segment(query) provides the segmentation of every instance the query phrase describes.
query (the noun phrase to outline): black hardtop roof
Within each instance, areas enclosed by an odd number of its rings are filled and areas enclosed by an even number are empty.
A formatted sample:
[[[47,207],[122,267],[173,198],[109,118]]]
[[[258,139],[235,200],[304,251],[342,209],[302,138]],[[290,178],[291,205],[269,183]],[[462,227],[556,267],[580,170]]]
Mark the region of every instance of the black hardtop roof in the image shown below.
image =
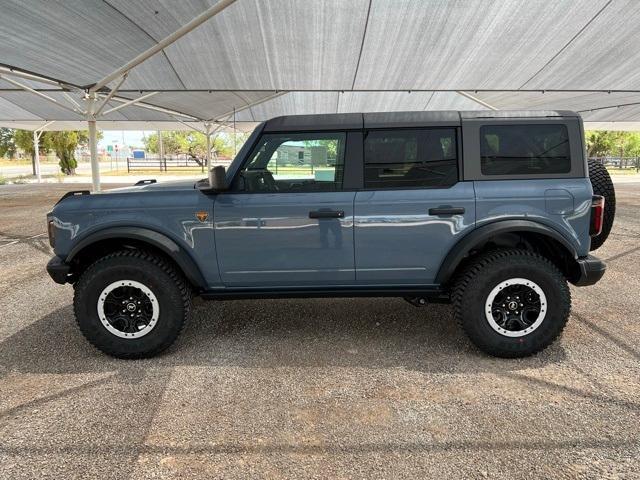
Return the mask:
[[[553,110],[507,110],[501,111],[479,110],[477,111],[418,111],[332,114],[294,115],[276,117],[265,122],[264,132],[301,131],[338,129],[336,130],[371,128],[438,126],[459,126],[462,120],[468,119],[493,118],[509,118],[513,119],[559,117],[579,117],[577,113],[569,111]]]

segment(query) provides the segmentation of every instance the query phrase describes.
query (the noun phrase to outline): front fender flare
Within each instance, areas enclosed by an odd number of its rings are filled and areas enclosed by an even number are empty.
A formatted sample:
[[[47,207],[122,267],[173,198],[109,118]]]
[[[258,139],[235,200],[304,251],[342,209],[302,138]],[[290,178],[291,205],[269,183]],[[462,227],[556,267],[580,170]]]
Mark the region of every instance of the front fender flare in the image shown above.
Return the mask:
[[[560,233],[556,230],[546,225],[534,221],[526,220],[501,220],[484,225],[474,230],[459,240],[446,256],[439,269],[435,281],[436,284],[442,284],[450,280],[459,264],[472,249],[477,246],[482,244],[492,237],[503,233],[516,232],[530,232],[542,234],[557,241],[565,247],[570,253],[575,260],[578,256],[576,248]]]
[[[146,243],[162,251],[178,265],[187,279],[195,286],[201,288],[206,288],[206,283],[201,271],[197,264],[187,251],[166,235],[150,229],[141,227],[109,227],[90,234],[83,238],[74,245],[65,259],[65,263],[71,263],[76,256],[86,248],[97,242],[109,239],[128,239]]]

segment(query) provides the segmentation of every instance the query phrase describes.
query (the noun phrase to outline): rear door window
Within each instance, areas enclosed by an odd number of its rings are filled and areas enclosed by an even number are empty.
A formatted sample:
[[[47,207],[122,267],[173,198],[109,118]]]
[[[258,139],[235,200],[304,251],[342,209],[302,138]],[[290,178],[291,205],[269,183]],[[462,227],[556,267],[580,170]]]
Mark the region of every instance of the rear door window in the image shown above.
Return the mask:
[[[364,183],[366,189],[433,188],[451,186],[458,181],[456,130],[452,128],[424,128],[422,129],[372,130],[366,133],[364,145]]]
[[[566,125],[548,124],[520,124],[518,125],[487,125],[480,128],[481,171],[483,175],[515,175],[554,174],[569,173],[571,169],[571,163],[569,137]]]

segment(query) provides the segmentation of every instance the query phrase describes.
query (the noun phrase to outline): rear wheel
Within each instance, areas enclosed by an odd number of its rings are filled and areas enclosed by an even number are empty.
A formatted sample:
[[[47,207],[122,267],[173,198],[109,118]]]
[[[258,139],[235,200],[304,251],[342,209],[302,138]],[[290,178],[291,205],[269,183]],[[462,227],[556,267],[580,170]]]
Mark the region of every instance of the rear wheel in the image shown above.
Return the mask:
[[[553,342],[562,331],[567,321],[571,304],[570,292],[565,279],[558,269],[544,257],[525,250],[499,250],[482,255],[466,268],[459,277],[454,287],[453,300],[456,319],[474,344],[488,354],[500,357],[524,357],[541,351]]]
[[[616,203],[615,190],[610,176],[604,165],[595,160],[588,160],[589,171],[589,175],[594,194],[605,197],[605,205],[602,232],[597,236],[592,238],[590,250],[595,250],[604,244],[612,228],[615,215]]]
[[[191,292],[183,277],[165,260],[143,251],[124,250],[106,256],[92,264],[81,276],[75,287],[74,306],[76,320],[83,335],[96,347],[105,353],[120,358],[141,358],[156,355],[171,345],[179,335],[190,312]]]

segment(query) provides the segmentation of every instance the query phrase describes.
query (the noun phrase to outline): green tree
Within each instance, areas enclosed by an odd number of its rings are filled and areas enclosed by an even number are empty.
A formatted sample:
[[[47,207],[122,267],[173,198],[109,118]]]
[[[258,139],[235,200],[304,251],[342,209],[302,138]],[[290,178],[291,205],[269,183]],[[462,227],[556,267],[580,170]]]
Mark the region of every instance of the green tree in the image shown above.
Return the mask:
[[[640,132],[629,132],[627,141],[626,150],[630,156],[640,157]]]
[[[62,172],[66,175],[73,175],[77,166],[77,161],[75,157],[75,151],[79,145],[86,145],[88,142],[88,135],[86,131],[57,131],[55,132],[46,132],[46,135],[49,140],[51,146],[59,160],[59,164]]]
[[[16,147],[14,139],[14,133],[12,129],[4,128],[0,128],[0,157],[4,157],[13,158],[16,153]]]
[[[585,133],[588,156],[591,157],[601,157],[609,155],[613,151],[615,139],[615,132],[607,131],[586,131]]]
[[[181,147],[177,140],[176,135],[175,137],[174,132],[167,131],[162,133],[164,151],[165,155],[176,154],[181,152]],[[144,137],[145,148],[148,152],[157,154],[159,151],[159,142],[157,133],[153,133]]]
[[[615,131],[587,131],[585,134],[588,153],[589,157],[618,156],[640,156],[640,133],[635,132]]]
[[[167,131],[162,133],[163,146],[165,155],[180,154],[186,154],[200,161],[206,157],[206,138],[204,134],[193,131]],[[234,145],[233,144],[233,136],[228,134],[222,133],[213,136],[211,141],[212,153],[217,156],[233,156]],[[159,153],[159,143],[157,133],[153,133],[145,137],[144,141],[146,150],[151,153]]]

